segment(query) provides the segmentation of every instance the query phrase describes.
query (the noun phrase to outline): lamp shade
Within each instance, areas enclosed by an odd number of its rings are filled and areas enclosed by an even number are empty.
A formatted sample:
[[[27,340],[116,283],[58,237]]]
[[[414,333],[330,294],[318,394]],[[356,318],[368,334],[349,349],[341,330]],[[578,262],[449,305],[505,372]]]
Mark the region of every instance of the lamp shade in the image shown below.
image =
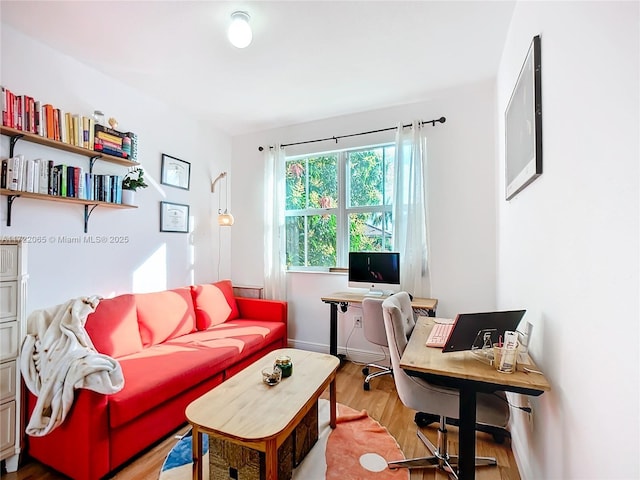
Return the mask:
[[[232,226],[234,223],[234,216],[226,211],[224,213],[220,213],[218,216],[218,224],[221,226]]]
[[[249,23],[250,18],[247,12],[237,11],[231,15],[231,23],[228,30],[228,37],[231,44],[238,48],[245,48],[252,42],[252,32]]]

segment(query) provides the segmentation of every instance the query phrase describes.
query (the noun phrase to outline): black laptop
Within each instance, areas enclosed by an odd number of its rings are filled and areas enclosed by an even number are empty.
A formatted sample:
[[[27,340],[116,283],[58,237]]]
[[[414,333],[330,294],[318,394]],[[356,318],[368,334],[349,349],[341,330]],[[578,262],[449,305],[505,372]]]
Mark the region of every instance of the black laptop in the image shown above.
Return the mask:
[[[460,351],[471,350],[473,346],[482,347],[482,342],[485,342],[490,335],[492,345],[500,342],[500,337],[504,338],[504,331],[515,331],[518,325],[525,314],[526,310],[514,310],[512,311],[474,313],[459,314],[456,318],[455,324],[442,350],[443,353]]]

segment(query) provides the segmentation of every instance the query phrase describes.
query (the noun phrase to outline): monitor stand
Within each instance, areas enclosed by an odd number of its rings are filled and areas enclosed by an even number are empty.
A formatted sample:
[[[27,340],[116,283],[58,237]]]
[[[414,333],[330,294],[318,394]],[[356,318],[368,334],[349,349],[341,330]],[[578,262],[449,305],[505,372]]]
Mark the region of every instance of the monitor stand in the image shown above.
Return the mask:
[[[383,297],[384,295],[384,291],[382,290],[375,289],[371,289],[363,296],[368,297]]]

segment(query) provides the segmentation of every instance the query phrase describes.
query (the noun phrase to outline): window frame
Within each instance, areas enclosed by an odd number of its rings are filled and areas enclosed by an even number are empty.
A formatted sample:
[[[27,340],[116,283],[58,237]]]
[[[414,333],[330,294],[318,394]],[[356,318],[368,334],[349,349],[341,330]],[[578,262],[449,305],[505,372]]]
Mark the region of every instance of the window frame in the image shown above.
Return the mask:
[[[393,225],[393,198],[385,205],[385,181],[382,185],[382,201],[380,205],[350,206],[350,194],[351,182],[349,176],[349,153],[381,149],[396,148],[394,141],[375,144],[321,152],[285,156],[285,165],[292,161],[332,155],[337,156],[337,206],[326,208],[308,208],[287,210],[285,203],[284,208],[285,224],[288,217],[304,216],[305,226],[305,264],[308,257],[308,217],[314,215],[336,215],[336,266],[287,266],[287,271],[296,272],[313,272],[346,271],[348,264],[348,254],[350,249],[349,218],[350,214],[391,214],[391,225]],[[393,164],[389,166],[388,161],[395,162],[395,151],[389,160],[383,156],[383,176],[389,168],[393,168]],[[309,191],[309,179],[307,175],[305,188]],[[395,183],[395,171],[393,171],[393,180]]]

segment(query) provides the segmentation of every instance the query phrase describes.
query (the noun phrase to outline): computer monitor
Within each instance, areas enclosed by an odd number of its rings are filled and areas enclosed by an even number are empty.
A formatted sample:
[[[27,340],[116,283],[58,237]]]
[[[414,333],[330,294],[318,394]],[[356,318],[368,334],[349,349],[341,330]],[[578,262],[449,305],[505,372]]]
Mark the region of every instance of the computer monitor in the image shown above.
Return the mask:
[[[400,291],[400,256],[398,252],[349,252],[348,277],[348,286],[354,288],[369,288],[367,295],[374,296],[380,296],[393,293]]]

